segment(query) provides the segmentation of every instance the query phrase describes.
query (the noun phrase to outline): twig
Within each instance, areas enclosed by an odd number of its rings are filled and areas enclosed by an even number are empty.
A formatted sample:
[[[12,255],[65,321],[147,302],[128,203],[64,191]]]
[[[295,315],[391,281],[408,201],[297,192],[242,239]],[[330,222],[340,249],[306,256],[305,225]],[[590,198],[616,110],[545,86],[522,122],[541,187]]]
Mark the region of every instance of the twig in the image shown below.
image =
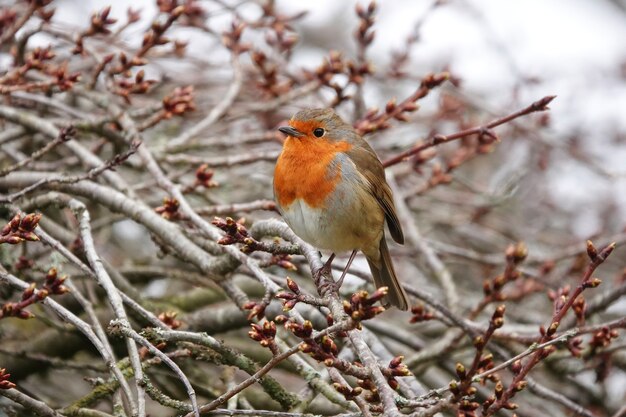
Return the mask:
[[[400,414],[395,399],[396,395],[387,382],[374,355],[358,330],[349,330],[348,336],[360,359],[369,372],[377,388],[385,410],[384,416],[394,417]],[[303,241],[298,237],[289,229],[285,227],[282,231],[282,237],[300,246],[305,257],[309,263],[312,271],[319,271],[322,267],[322,263],[319,255],[315,249]],[[327,297],[329,301],[329,307],[336,322],[338,322],[348,319],[336,292],[321,288],[317,282],[318,286],[318,290],[323,297]]]
[[[220,215],[232,213],[246,212],[250,212],[259,210],[274,211],[276,210],[275,202],[271,200],[259,200],[246,203],[235,203],[196,208],[195,211],[201,215]]]
[[[18,126],[19,127],[8,128],[4,129],[0,134],[0,145],[3,145],[19,139],[24,136],[28,132],[24,127]]]
[[[90,217],[89,212],[83,204],[73,199],[70,207],[78,219],[80,233],[86,255],[90,265],[94,272],[99,285],[103,287],[107,294],[108,299],[118,320],[124,323],[128,323],[128,319],[123,306],[123,302],[117,290],[97,253],[91,232]],[[145,417],[146,413],[145,406],[145,391],[142,384],[143,378],[143,372],[139,355],[136,345],[130,338],[126,337],[125,339],[131,364],[133,368],[136,385],[137,395],[137,412],[140,417]]]
[[[11,349],[0,347],[0,353],[18,358],[29,359],[27,360],[43,363],[53,367],[56,369],[62,369],[64,368],[76,370],[87,369],[99,372],[106,372],[107,370],[105,366],[101,364],[92,363],[66,360],[48,356],[43,354],[33,353],[23,350],[16,350],[12,348]]]
[[[132,329],[126,320],[117,319],[111,322],[108,329],[113,333],[119,333],[126,337],[131,339],[148,349],[150,353],[163,361],[175,373],[185,386],[193,408],[193,416],[199,417],[200,415],[195,392],[191,384],[186,376],[177,364],[164,353],[159,350],[155,347],[147,340]]]
[[[92,114],[85,112],[70,106],[57,99],[43,95],[24,92],[16,92],[10,96],[23,100],[30,101],[44,105],[56,111],[63,116],[69,115],[81,121],[78,123],[86,123],[90,121],[93,123],[99,123],[93,118]]]
[[[363,417],[372,417],[372,415],[365,400],[359,395],[354,397],[352,399],[361,411]],[[329,375],[334,382],[345,386],[349,386],[348,382],[345,379],[342,375],[336,368],[330,367],[328,369]]]
[[[300,343],[287,350],[275,356],[258,371],[254,374],[219,397],[207,404],[200,407],[200,411],[203,413],[213,410],[226,402],[230,398],[249,386],[256,382],[282,361],[292,355],[298,352],[300,348]],[[192,417],[191,412],[184,417]]]
[[[507,368],[515,362],[538,351],[542,350],[546,347],[563,342],[567,341],[579,334],[579,329],[572,329],[549,341],[539,344],[534,343],[521,353],[498,365],[482,373],[475,375],[472,379],[473,382],[478,382],[485,377],[501,370]]]
[[[0,36],[0,45],[6,45],[6,43],[12,39],[15,35],[26,23],[34,14],[40,6],[35,2],[31,2],[28,7],[24,14],[9,28],[3,32]]]
[[[382,373],[375,357],[357,330],[348,331],[348,336],[358,355],[361,360],[370,373],[379,392],[383,404],[385,416],[394,417],[400,415],[395,399],[396,395],[389,385],[385,377]],[[335,315],[338,311],[337,306],[331,307]]]
[[[240,91],[242,83],[242,70],[238,54],[233,53],[231,61],[233,72],[233,79],[228,90],[221,101],[216,105],[206,117],[196,124],[185,131],[175,138],[168,142],[165,151],[170,152],[183,146],[195,136],[204,131],[205,131],[229,110]]]
[[[587,243],[587,250],[590,260],[578,286],[574,290],[563,304],[559,306],[555,300],[556,310],[549,325],[538,342],[542,344],[552,339],[564,317],[579,296],[585,289],[594,287],[599,285],[600,281],[596,279],[592,279],[592,275],[595,271],[607,258],[612,253],[615,248],[615,243],[610,244],[598,252],[589,240]],[[491,406],[484,408],[483,415],[486,417],[490,416],[502,408],[509,405],[509,400],[516,394],[517,388],[523,381],[526,376],[539,362],[542,359],[550,353],[542,348],[541,350],[536,350],[515,376],[509,386]]]
[[[46,297],[42,302],[49,307],[63,320],[75,326],[79,331],[85,335],[88,339],[96,348],[105,361],[106,364],[120,384],[126,384],[125,378],[117,366],[114,359],[90,326],[60,304],[48,297]],[[29,285],[18,278],[12,275],[0,270],[0,281],[4,281],[13,287],[22,290],[26,289]],[[133,413],[137,413],[137,406],[131,395],[128,398]]]
[[[155,331],[156,337],[173,342],[189,342],[208,347],[221,355],[223,361],[229,365],[234,366],[251,375],[257,373],[259,369],[257,363],[243,354],[225,345],[220,341],[205,333],[182,331],[161,328]],[[269,376],[265,376],[256,380],[267,393],[285,408],[292,407],[296,401],[278,383]]]
[[[29,129],[40,132],[52,139],[57,138],[60,134],[59,129],[47,120],[33,115],[24,111],[21,111],[16,108],[0,105],[0,117]],[[82,161],[87,165],[93,167],[103,166],[104,162],[76,141],[68,141],[63,145],[68,148]],[[117,173],[110,171],[105,171],[103,174],[104,178],[112,184],[117,190],[128,191],[129,189],[128,185]]]
[[[42,186],[42,185],[55,183],[64,184],[70,184],[85,180],[90,180],[95,178],[101,174],[124,162],[128,158],[135,153],[140,144],[139,141],[131,144],[130,149],[120,154],[116,155],[109,160],[83,174],[71,176],[60,175],[50,176],[43,178],[31,185],[23,188],[18,192],[4,196],[0,196],[0,202],[7,202],[11,203]]]
[[[136,219],[160,239],[167,243],[181,258],[194,265],[201,271],[209,276],[219,275],[231,272],[236,265],[225,263],[220,259],[213,259],[184,235],[176,225],[167,221],[143,204],[139,204],[133,199],[111,188],[88,181],[83,181],[79,183],[67,184],[59,184],[57,188],[69,191],[75,195],[80,195],[105,206],[115,212],[122,213],[129,218]],[[30,173],[14,172],[0,179],[0,184],[4,186],[27,186],[46,177],[41,173]]]
[[[539,397],[555,402],[565,407],[573,412],[578,416],[589,417],[595,417],[595,414],[591,411],[569,399],[564,395],[553,390],[549,389],[542,385],[537,383],[533,378],[526,378],[526,382],[528,383],[528,389]]]
[[[284,94],[270,101],[265,102],[253,103],[242,108],[242,110],[232,115],[235,117],[247,116],[251,112],[267,112],[275,110],[284,104],[292,101],[297,98],[310,94],[320,88],[322,84],[318,80],[314,80],[295,88]]]
[[[548,104],[557,96],[546,96],[525,108],[504,117],[492,121],[484,125],[463,130],[447,136],[441,135],[436,135],[431,138],[429,142],[423,143],[384,161],[382,166],[387,167],[395,165],[405,160],[411,156],[419,153],[427,149],[441,144],[446,143],[468,136],[485,132],[493,128],[525,115],[536,112],[548,110]]]
[[[221,233],[213,226],[209,224],[200,216],[195,212],[180,190],[163,172],[153,157],[149,150],[145,147],[139,147],[138,153],[145,165],[147,170],[153,175],[160,187],[167,191],[171,196],[177,200],[180,205],[180,209],[183,214],[189,217],[192,222],[196,226],[212,239],[216,241],[221,238]],[[266,289],[269,293],[275,293],[281,288],[274,283],[260,267],[257,261],[252,259],[238,250],[237,248],[229,246],[225,246],[224,251],[238,261],[247,266]],[[124,127],[128,133],[128,140],[131,141],[141,140],[132,120],[124,112],[120,117],[120,122]]]
[[[59,135],[53,140],[49,142],[42,148],[34,152],[27,158],[1,170],[0,171],[0,177],[4,176],[13,171],[21,168],[37,160],[60,144],[68,140],[72,139],[73,132],[73,128],[69,127],[61,130]]]
[[[95,332],[101,340],[104,347],[108,351],[110,356],[115,359],[114,353],[107,336],[98,318],[91,302],[85,297],[82,294],[74,284],[72,280],[68,279],[65,283],[71,291],[73,296],[77,299],[91,320]],[[42,227],[38,227],[36,234],[40,238],[42,242],[50,246],[59,253],[79,268],[89,276],[95,278],[95,273],[68,249],[55,239],[50,236]],[[134,404],[132,392],[126,380],[122,378],[119,382],[125,397]],[[69,206],[71,199],[63,198],[56,198],[57,203],[64,202]]]
[[[216,409],[205,413],[205,414],[211,416],[239,416],[262,417],[322,417],[318,414],[316,414],[293,412],[272,411],[266,410],[248,410],[226,409]],[[333,417],[360,417],[362,413],[345,413],[343,414],[339,414]]]
[[[248,153],[229,156],[219,156],[210,158],[193,155],[181,154],[168,154],[163,156],[162,160],[172,164],[190,164],[195,165],[206,164],[210,167],[224,167],[241,166],[243,165],[261,161],[275,161],[281,151],[263,151],[261,152]]]
[[[433,249],[429,245],[421,235],[418,228],[408,207],[403,199],[396,200],[398,214],[403,221],[402,224],[409,242],[419,249],[425,257],[432,272],[439,281],[444,291],[447,303],[452,313],[457,313],[460,306],[459,297],[456,289],[456,285],[450,272]],[[392,173],[388,171],[387,180],[395,195],[397,196],[402,195]]]
[[[46,417],[62,417],[62,415],[58,413],[43,402],[35,399],[21,392],[14,388],[6,390],[0,389],[0,395],[10,399],[15,402],[23,406],[23,407],[39,416]]]

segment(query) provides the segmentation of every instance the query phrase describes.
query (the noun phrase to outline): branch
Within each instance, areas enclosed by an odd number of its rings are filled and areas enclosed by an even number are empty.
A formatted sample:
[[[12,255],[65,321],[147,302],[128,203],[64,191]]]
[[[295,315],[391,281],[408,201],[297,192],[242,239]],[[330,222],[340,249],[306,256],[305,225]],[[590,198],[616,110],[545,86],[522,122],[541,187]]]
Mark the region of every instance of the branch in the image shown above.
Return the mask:
[[[129,157],[135,153],[140,144],[139,141],[131,144],[130,148],[126,151],[115,156],[107,161],[83,174],[71,176],[63,175],[58,175],[46,176],[35,183],[23,188],[18,192],[5,196],[0,196],[0,202],[7,202],[11,203],[31,192],[46,184],[59,183],[69,184],[87,180],[93,180],[101,174],[126,161]]]
[[[587,250],[590,260],[589,264],[583,274],[580,283],[563,303],[560,299],[555,300],[555,312],[548,327],[542,333],[539,344],[545,343],[551,340],[554,336],[565,315],[570,309],[581,293],[586,289],[598,286],[601,282],[596,278],[592,278],[592,275],[595,271],[607,258],[612,253],[615,248],[615,243],[610,244],[598,252],[589,240],[587,243]],[[485,417],[491,416],[496,412],[503,408],[507,408],[515,406],[508,401],[525,385],[524,379],[529,372],[543,359],[551,353],[550,349],[543,348],[540,350],[536,350],[516,374],[509,386],[504,392],[501,391],[498,397],[489,397],[494,399],[489,405],[485,405],[483,413]]]
[[[38,2],[31,2],[26,11],[11,27],[4,31],[0,36],[0,45],[5,45],[12,40],[15,35],[26,23],[34,14],[40,6],[39,7]]]
[[[233,79],[228,90],[221,101],[212,109],[206,117],[199,122],[176,137],[170,140],[165,148],[165,152],[169,153],[178,149],[184,146],[195,136],[205,131],[225,114],[229,111],[238,94],[241,89],[242,83],[242,69],[239,61],[239,57],[237,53],[233,53],[231,61],[233,70]]]
[[[128,319],[124,309],[122,300],[117,289],[113,283],[96,251],[95,246],[91,232],[90,217],[89,212],[83,204],[75,200],[70,207],[78,219],[79,223],[80,233],[85,253],[90,265],[94,272],[98,283],[106,291],[108,299],[114,311],[116,318],[124,323],[128,323]],[[134,373],[135,382],[137,393],[137,410],[139,417],[143,417],[146,415],[145,404],[145,391],[143,387],[143,372],[139,355],[136,345],[128,336],[125,340],[129,356]]]
[[[165,354],[152,345],[151,343],[132,329],[126,320],[120,320],[118,319],[111,322],[109,326],[109,329],[112,334],[120,334],[127,338],[130,338],[139,344],[147,348],[150,353],[163,361],[178,377],[183,383],[187,389],[187,393],[191,401],[193,412],[192,416],[199,417],[200,415],[194,389],[186,376],[176,363]]]
[[[525,108],[504,117],[492,121],[484,125],[463,130],[447,136],[441,135],[434,135],[429,142],[418,145],[402,153],[384,161],[382,165],[386,168],[397,164],[406,160],[411,156],[418,154],[427,149],[441,144],[450,142],[471,135],[484,133],[495,127],[509,122],[517,118],[536,112],[549,110],[548,105],[556,96],[546,96]]]
[[[6,390],[0,388],[0,396],[4,396],[21,405],[26,409],[34,413],[39,416],[46,417],[62,417],[62,415],[58,413],[43,402],[35,399],[21,392],[14,388]]]
[[[116,364],[114,358],[110,352],[95,333],[89,325],[57,302],[47,297],[41,302],[52,309],[62,320],[75,326],[79,331],[85,335],[98,351],[104,360],[107,366],[121,385],[127,384],[125,378]],[[28,284],[16,277],[12,275],[0,270],[0,282],[3,281],[14,288],[21,290],[28,288]],[[137,406],[132,396],[128,396],[128,400],[132,410],[136,413]],[[124,391],[130,393],[129,387],[126,387]]]

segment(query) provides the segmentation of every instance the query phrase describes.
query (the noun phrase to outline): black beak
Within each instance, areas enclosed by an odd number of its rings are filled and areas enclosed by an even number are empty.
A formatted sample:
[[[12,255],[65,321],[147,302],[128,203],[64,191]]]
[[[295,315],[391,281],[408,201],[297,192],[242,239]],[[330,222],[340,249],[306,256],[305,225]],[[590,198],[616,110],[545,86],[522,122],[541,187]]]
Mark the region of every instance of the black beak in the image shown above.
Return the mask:
[[[286,135],[294,137],[301,137],[305,135],[294,128],[289,126],[282,126],[284,127],[279,127],[278,130]]]

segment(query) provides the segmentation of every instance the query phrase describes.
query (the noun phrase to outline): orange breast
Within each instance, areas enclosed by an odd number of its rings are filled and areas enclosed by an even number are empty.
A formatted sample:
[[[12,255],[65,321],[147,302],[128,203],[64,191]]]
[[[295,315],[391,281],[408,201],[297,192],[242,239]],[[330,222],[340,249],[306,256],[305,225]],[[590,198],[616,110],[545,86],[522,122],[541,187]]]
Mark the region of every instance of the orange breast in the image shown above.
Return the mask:
[[[338,152],[345,152],[353,146],[344,141],[332,142],[322,138],[298,138],[288,137],[284,144],[283,150],[278,159],[274,175],[274,188],[277,201],[282,207],[287,207],[296,199],[302,199],[310,206],[316,208],[322,208],[327,197],[332,192],[341,178],[340,171],[329,176],[328,171],[329,165]]]

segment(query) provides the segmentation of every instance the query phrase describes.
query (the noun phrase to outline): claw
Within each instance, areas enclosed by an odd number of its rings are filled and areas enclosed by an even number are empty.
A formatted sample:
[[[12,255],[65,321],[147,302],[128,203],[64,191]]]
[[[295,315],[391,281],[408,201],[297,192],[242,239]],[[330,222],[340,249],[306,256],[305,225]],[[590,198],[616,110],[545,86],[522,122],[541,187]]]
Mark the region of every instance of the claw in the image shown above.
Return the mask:
[[[335,257],[334,252],[328,259],[323,266],[313,273],[313,278],[315,282],[320,288],[327,288],[331,284],[335,285],[332,279],[332,273],[331,264]],[[326,276],[330,277],[330,280],[324,280],[324,282],[321,282],[322,278]]]

